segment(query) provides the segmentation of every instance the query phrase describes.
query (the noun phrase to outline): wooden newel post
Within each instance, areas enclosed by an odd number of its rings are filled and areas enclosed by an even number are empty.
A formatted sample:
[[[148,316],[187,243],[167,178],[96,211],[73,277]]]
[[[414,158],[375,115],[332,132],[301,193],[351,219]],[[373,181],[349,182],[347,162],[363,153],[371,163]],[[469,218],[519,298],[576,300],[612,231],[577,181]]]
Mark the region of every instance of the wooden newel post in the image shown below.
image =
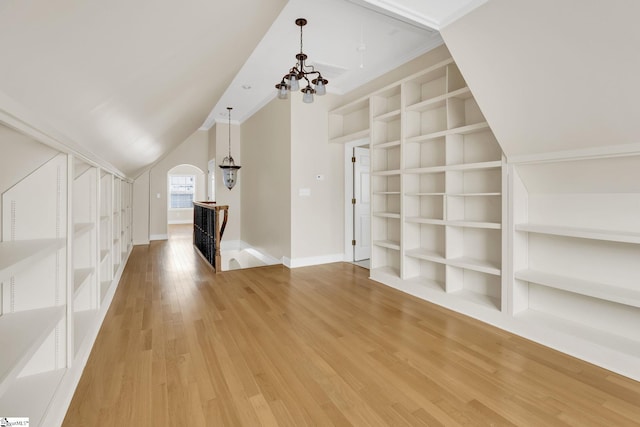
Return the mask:
[[[228,218],[228,206],[224,205],[216,205],[215,202],[194,202],[194,226],[193,243],[201,255],[217,272],[221,271],[221,257],[220,248],[222,239]],[[220,213],[224,216],[220,225]]]

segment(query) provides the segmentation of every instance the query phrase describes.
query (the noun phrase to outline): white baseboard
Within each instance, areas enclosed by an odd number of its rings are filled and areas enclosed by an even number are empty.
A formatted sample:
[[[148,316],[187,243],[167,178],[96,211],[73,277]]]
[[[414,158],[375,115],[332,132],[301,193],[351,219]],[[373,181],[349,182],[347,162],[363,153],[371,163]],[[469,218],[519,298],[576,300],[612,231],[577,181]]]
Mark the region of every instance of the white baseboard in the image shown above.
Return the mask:
[[[310,257],[298,258],[293,258],[283,257],[282,262],[284,265],[290,268],[295,268],[307,266],[317,265],[338,262],[343,262],[344,258],[343,252],[338,254],[333,254]]]
[[[220,249],[223,250],[242,250],[250,247],[250,245],[245,242],[241,240],[230,240],[224,241],[224,239],[221,243],[221,245]]]
[[[168,240],[168,235],[166,234],[153,234],[155,235],[150,235],[149,241],[159,240]]]
[[[148,245],[150,241],[148,239],[146,240],[133,240],[132,244],[135,245]]]

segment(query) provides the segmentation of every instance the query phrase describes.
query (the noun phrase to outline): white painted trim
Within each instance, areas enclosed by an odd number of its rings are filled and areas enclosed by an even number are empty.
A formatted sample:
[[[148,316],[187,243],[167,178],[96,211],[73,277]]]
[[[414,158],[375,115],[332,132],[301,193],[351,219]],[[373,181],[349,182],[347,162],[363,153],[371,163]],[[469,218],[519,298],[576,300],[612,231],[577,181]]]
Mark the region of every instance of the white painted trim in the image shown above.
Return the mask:
[[[241,240],[229,240],[225,241],[223,240],[220,247],[221,251],[228,250],[242,250],[251,247],[250,245],[245,242]]]
[[[166,234],[152,234],[154,235],[150,235],[149,239],[150,241],[163,240],[168,240],[168,235]]]
[[[172,225],[179,224],[193,224],[193,219],[184,219],[180,220],[170,220],[169,219],[168,224]]]
[[[245,250],[250,254],[261,261],[268,265],[272,265],[281,264],[281,260],[278,259],[260,251],[254,248],[249,247],[245,249],[243,250]]]
[[[440,30],[439,22],[425,16],[417,14],[414,10],[400,4],[396,1],[390,0],[350,0],[354,3],[359,4],[364,7],[377,11],[383,14],[403,21],[407,20],[431,29]]]
[[[360,146],[365,147],[369,147],[370,138],[366,137],[355,141],[351,141],[344,144],[345,178],[343,190],[345,212],[344,210],[344,254],[343,261],[348,262],[354,262],[353,252],[353,248],[351,244],[353,234],[353,210],[351,202],[351,195],[349,190],[353,187],[353,179],[351,158],[354,147]]]
[[[451,24],[474,10],[479,7],[485,4],[489,0],[474,0],[469,3],[463,7],[459,9],[450,15],[442,19],[439,25],[440,30]]]
[[[338,254],[333,254],[317,256],[291,259],[292,258],[283,257],[283,264],[290,268],[295,268],[308,266],[325,264],[339,262],[343,262],[344,256],[343,252]]]
[[[533,154],[513,156],[508,159],[510,164],[518,164],[537,163],[563,161],[582,160],[593,158],[618,157],[616,156],[635,155],[640,154],[640,143],[631,143],[633,144],[614,145],[610,146],[592,147],[584,149],[559,151],[555,152],[548,152],[537,154]]]
[[[150,242],[150,240],[146,239],[148,240],[135,240],[131,243],[135,246],[136,245],[148,245]]]

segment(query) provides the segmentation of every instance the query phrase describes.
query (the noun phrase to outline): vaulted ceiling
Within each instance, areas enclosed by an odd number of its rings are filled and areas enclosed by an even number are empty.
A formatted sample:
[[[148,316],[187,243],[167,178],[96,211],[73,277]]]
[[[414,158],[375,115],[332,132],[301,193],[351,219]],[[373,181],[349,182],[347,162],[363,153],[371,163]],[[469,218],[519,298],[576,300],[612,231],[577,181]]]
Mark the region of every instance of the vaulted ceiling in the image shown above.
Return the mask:
[[[261,40],[278,29],[274,23],[287,4],[287,0],[188,0],[180,2],[165,0],[108,1],[88,0],[3,0],[0,5],[0,116],[25,123],[83,154],[104,164],[109,164],[129,177],[133,177],[183,141],[203,124]],[[393,16],[399,30],[413,34],[409,46],[421,37],[433,37],[434,32],[429,30],[484,2],[475,0],[331,0],[361,6]],[[286,48],[278,45],[270,46],[271,50],[284,49],[287,61],[278,65],[281,73],[290,67],[297,45],[295,38]],[[310,20],[309,32],[326,36],[335,23]],[[322,8],[322,1],[294,0],[308,10]],[[288,19],[282,19],[286,33],[297,30]],[[341,39],[332,41],[327,50],[338,49]],[[373,66],[375,59],[372,53],[365,58]],[[368,40],[378,40],[371,33]],[[363,9],[362,16],[370,12]],[[368,70],[375,77],[375,70]]]

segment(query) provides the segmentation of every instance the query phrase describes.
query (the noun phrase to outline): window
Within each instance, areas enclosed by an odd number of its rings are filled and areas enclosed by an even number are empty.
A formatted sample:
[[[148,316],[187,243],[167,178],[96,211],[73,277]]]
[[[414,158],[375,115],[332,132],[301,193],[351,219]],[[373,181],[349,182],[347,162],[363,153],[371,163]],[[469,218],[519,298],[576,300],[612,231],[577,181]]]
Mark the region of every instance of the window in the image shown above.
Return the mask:
[[[170,208],[192,208],[194,199],[195,189],[195,176],[191,175],[170,175],[169,180]]]

